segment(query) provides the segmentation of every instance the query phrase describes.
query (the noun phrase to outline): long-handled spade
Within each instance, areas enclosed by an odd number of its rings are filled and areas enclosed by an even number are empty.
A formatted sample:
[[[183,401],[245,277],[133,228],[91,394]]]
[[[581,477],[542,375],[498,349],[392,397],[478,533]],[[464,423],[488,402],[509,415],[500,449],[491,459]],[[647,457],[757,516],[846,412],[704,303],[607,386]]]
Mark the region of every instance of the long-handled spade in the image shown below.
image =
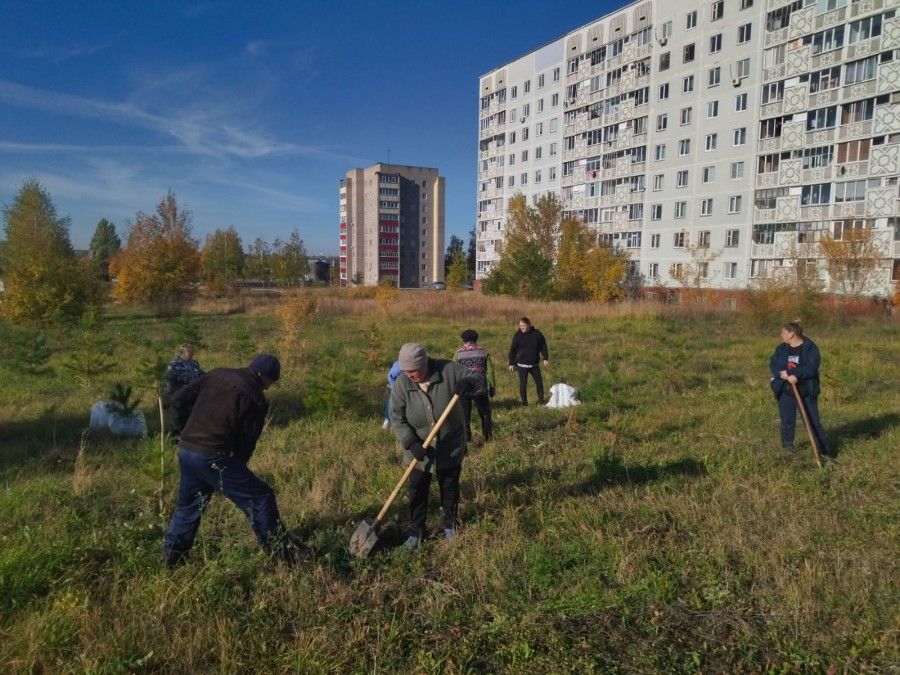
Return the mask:
[[[805,407],[796,385],[791,382],[790,384],[805,425],[814,453],[815,460],[819,468],[822,468],[821,456],[819,448]]]
[[[351,538],[349,547],[352,555],[359,558],[366,557],[377,543],[382,521],[397,495],[417,464],[415,457],[410,463],[388,498],[381,510],[375,518],[366,518],[358,525]],[[455,393],[423,443],[426,448],[430,445],[442,425],[459,399]]]

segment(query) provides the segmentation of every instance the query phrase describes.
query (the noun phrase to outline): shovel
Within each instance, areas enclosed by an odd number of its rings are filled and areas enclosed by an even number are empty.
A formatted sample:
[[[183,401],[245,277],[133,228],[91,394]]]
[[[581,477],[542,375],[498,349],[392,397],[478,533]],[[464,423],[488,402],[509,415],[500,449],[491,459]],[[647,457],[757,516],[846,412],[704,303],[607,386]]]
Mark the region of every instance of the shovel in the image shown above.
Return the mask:
[[[400,490],[416,466],[418,460],[414,458],[410,463],[375,519],[366,518],[358,525],[350,540],[350,551],[353,556],[360,558],[366,557],[377,543],[380,530],[383,519]],[[459,396],[455,393],[423,443],[423,446],[427,448],[431,443],[458,400]]]
[[[801,397],[795,383],[790,383],[794,395],[799,409],[801,413],[808,435],[811,444],[814,452],[814,455],[818,468],[822,468],[821,456],[812,428],[808,415]]]

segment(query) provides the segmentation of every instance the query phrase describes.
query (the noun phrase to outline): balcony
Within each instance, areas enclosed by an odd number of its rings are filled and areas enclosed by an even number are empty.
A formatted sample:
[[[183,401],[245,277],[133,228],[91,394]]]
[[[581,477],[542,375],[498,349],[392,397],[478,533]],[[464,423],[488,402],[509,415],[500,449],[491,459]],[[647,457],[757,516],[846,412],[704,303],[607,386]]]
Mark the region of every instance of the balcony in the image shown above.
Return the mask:
[[[873,135],[873,124],[871,120],[866,121],[848,123],[839,127],[838,140],[842,141],[849,140],[854,140],[867,137]]]
[[[781,29],[767,32],[765,39],[765,47],[771,47],[787,41],[788,37],[788,28],[783,28]]]
[[[852,3],[850,10],[850,18],[853,19],[881,10],[885,7],[885,0],[859,0],[861,1]]]
[[[867,81],[844,86],[842,89],[842,97],[844,102],[856,99],[867,98],[873,96],[877,93],[877,89],[878,79],[873,79]],[[882,69],[884,66],[880,66]]]

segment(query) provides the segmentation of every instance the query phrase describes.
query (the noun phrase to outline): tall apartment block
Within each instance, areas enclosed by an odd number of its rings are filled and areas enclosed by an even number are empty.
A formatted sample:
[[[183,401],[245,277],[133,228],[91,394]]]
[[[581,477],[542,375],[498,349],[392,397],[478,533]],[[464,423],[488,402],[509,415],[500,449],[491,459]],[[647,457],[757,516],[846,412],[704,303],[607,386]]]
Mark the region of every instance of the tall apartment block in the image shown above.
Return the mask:
[[[566,216],[579,218],[596,230],[599,241],[629,250],[634,268],[652,285],[675,286],[680,266],[696,265],[709,288],[746,288],[755,277],[794,273],[797,265],[829,282],[819,243],[825,233],[839,240],[852,228],[869,228],[883,262],[866,292],[884,295],[900,277],[900,202],[897,197],[900,156],[900,0],[651,0],[630,4],[483,76],[480,80],[480,115],[477,199],[477,278],[483,278],[499,255],[509,197],[521,191],[530,202],[549,191],[559,196]]]
[[[378,163],[366,168],[352,169],[340,182],[340,278],[342,287],[352,284],[374,285],[383,280],[394,281],[401,288],[429,287],[435,283],[444,281],[444,178],[433,168]]]

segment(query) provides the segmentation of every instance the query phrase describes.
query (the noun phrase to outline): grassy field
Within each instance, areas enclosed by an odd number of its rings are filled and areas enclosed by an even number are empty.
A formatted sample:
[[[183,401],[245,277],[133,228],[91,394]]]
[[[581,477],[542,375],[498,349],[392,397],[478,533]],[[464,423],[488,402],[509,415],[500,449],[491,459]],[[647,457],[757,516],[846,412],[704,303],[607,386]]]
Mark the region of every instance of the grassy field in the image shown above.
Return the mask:
[[[189,563],[174,572],[161,568],[161,538],[179,479],[171,445],[166,446],[164,516],[159,515],[160,453],[152,394],[142,389],[152,436],[132,442],[83,432],[91,404],[114,380],[140,385],[134,370],[149,347],[163,345],[174,353],[186,323],[111,309],[101,331],[111,339],[117,366],[85,385],[60,370],[68,351],[92,338],[59,330],[48,337],[55,374],[25,376],[0,368],[0,671],[105,672],[723,672],[888,671],[898,666],[898,486],[900,482],[900,348],[896,324],[873,320],[807,326],[824,354],[821,414],[839,455],[829,468],[817,471],[803,434],[792,456],[779,448],[777,410],[768,387],[767,361],[777,341],[779,317],[763,330],[732,316],[681,315],[652,308],[594,309],[571,305],[529,305],[449,294],[409,294],[390,302],[322,298],[319,314],[304,335],[304,361],[287,364],[283,382],[271,392],[273,416],[250,465],[275,487],[284,519],[311,546],[312,556],[295,570],[273,567],[258,550],[243,516],[222,497],[212,500]],[[376,512],[403,469],[392,435],[380,430],[385,371],[403,341],[420,340],[436,355],[451,355],[461,329],[475,327],[501,369],[518,314],[527,312],[548,338],[552,361],[544,380],[573,384],[585,402],[574,413],[518,406],[515,376],[498,371],[495,441],[472,448],[463,470],[460,537],[450,545],[435,537],[413,555],[399,548],[406,521],[405,496],[391,510],[384,549],[363,562],[350,558],[346,546],[357,521]],[[245,312],[197,314],[194,322],[205,344],[198,355],[204,367],[242,365],[253,351],[279,350],[282,336],[270,307]],[[440,530],[434,494],[429,525]]]

